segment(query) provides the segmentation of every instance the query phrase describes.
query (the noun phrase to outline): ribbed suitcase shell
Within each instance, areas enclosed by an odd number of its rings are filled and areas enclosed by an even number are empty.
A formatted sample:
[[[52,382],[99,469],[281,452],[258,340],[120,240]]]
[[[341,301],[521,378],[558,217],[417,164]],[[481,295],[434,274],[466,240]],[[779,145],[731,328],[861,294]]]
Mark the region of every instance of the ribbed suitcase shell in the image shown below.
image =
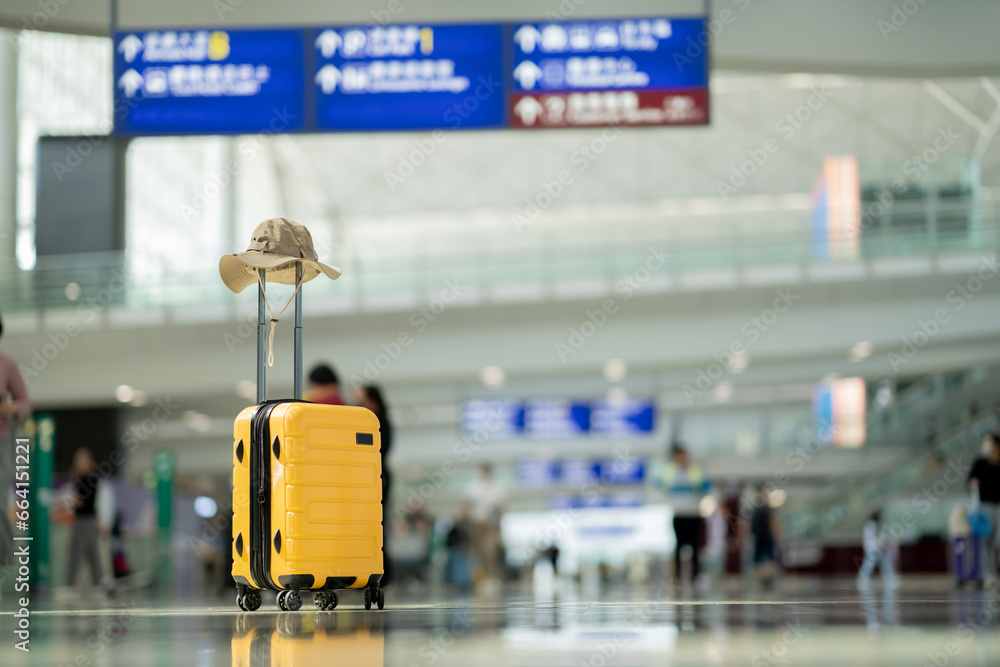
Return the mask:
[[[258,490],[251,487],[252,419],[259,406],[248,407],[239,414],[234,425],[234,460],[233,577],[255,588],[293,589],[362,588],[383,575],[380,436],[378,418],[366,408],[289,402],[275,405],[268,420],[270,442],[266,448],[270,471],[270,533],[268,539],[271,583],[255,580],[251,563],[251,502],[257,502]]]

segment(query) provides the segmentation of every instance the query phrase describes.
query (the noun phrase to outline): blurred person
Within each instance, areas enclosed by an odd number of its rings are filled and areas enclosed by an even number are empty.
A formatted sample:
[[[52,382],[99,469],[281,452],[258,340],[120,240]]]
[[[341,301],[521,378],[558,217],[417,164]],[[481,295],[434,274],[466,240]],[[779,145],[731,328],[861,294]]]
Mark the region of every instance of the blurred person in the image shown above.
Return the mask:
[[[355,388],[355,400],[359,405],[372,411],[377,417],[379,421],[381,448],[383,524],[383,549],[384,573],[381,582],[382,587],[386,585],[392,580],[391,560],[388,548],[388,527],[384,517],[386,508],[390,506],[389,501],[391,486],[391,472],[387,464],[388,456],[392,445],[393,433],[393,428],[388,416],[388,410],[380,388],[373,384],[359,386]]]
[[[132,572],[126,549],[125,540],[125,535],[122,525],[122,515],[120,512],[116,514],[114,522],[110,532],[110,544],[113,574],[116,581],[130,576]]]
[[[701,513],[700,504],[709,486],[700,465],[689,461],[688,451],[682,444],[673,444],[670,450],[671,462],[666,464],[658,481],[661,488],[668,495],[673,514],[673,525],[676,541],[674,557],[674,580],[680,582],[682,553],[685,547],[691,547],[691,582],[696,581],[700,572],[699,544],[704,523]]]
[[[445,539],[447,554],[445,573],[445,582],[461,590],[467,590],[471,584],[471,580],[469,560],[469,549],[471,529],[469,515],[470,506],[464,500],[460,505]]]
[[[770,506],[766,483],[760,483],[756,486],[753,502],[753,509],[750,516],[749,527],[749,534],[753,541],[753,571],[752,575],[755,580],[762,583],[766,589],[773,589],[778,570],[778,562],[776,553],[783,541],[783,536],[779,518]]]
[[[306,393],[305,400],[315,403],[331,405],[344,405],[344,401],[341,395],[339,384],[339,378],[335,370],[327,364],[318,364],[309,373],[309,388]]]
[[[31,405],[24,380],[19,370],[17,362],[10,357],[0,353],[0,566],[11,564],[11,556],[14,552],[13,531],[10,521],[10,497],[13,486],[14,471],[15,443],[13,426],[15,422],[26,419],[31,413]],[[2,338],[3,328],[2,320],[0,320],[0,338]]]
[[[559,549],[556,545],[551,545],[545,549],[538,551],[535,557],[532,570],[532,585],[533,593],[536,599],[552,599],[557,594]],[[631,580],[631,578],[627,573],[626,577]],[[631,567],[628,572],[631,573]]]
[[[71,588],[75,585],[78,572],[85,560],[88,564],[93,585],[107,590],[107,583],[103,579],[99,543],[99,537],[108,535],[108,525],[100,517],[106,513],[107,498],[101,478],[97,472],[90,450],[80,447],[75,453],[71,470],[72,504],[74,518],[70,542],[67,583]]]
[[[726,525],[726,542],[725,565],[724,570],[725,574],[739,574],[741,570],[741,546],[745,537],[741,529],[745,522],[740,520],[742,485],[736,481],[730,481],[723,487],[723,501],[718,506]]]
[[[472,549],[484,574],[484,589],[491,593],[500,587],[500,554],[501,546],[500,523],[506,500],[503,489],[493,480],[492,467],[484,462],[477,467],[477,477],[466,489],[465,499],[469,503],[472,540]]]
[[[940,461],[937,451],[938,429],[936,420],[932,418],[928,420],[925,429],[924,438],[925,444],[930,453],[930,466],[933,471],[937,465]]]
[[[417,498],[407,504],[408,513],[396,522],[393,538],[393,553],[396,576],[400,585],[408,580],[412,582],[426,582],[433,545],[434,518],[426,512],[425,504]]]
[[[857,587],[866,591],[870,586],[870,579],[875,567],[879,567],[880,573],[884,586],[890,589],[895,587],[897,582],[894,561],[896,546],[889,534],[883,527],[882,510],[876,510],[863,525],[862,532],[863,560],[857,576]]]
[[[984,574],[984,584],[991,587],[996,581],[996,551],[1000,543],[1000,531],[997,526],[1000,521],[1000,432],[995,431],[985,435],[982,444],[982,456],[974,462],[968,477],[968,486],[972,493],[972,509],[982,511],[990,521],[991,533],[982,539]]]
[[[960,588],[967,584],[972,584],[978,586],[982,584],[982,551],[979,538],[973,532],[970,520],[970,505],[966,503],[958,503],[953,508],[948,520],[948,530],[951,544],[952,567],[954,572],[956,584]]]

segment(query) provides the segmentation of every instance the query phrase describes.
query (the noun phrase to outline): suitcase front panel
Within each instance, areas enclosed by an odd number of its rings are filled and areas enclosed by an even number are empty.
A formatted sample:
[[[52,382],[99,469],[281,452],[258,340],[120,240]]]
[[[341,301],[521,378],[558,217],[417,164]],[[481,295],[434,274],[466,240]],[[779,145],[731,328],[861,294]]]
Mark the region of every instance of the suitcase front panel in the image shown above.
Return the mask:
[[[272,492],[271,497],[271,528],[278,545],[271,553],[271,577],[276,583],[283,575],[312,575],[318,588],[329,577],[355,577],[355,587],[364,587],[371,575],[381,575],[383,571],[382,553],[381,458],[377,416],[364,408],[293,403],[277,405],[270,417],[271,440],[278,439],[277,456],[271,447]]]

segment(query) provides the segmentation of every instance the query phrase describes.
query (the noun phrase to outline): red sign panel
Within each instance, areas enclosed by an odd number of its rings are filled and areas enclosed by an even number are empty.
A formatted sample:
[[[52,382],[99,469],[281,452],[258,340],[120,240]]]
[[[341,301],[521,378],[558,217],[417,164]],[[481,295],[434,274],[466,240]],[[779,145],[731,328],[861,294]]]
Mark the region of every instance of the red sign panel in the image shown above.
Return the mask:
[[[700,125],[708,123],[708,91],[704,89],[638,92],[633,90],[615,91],[586,91],[512,95],[510,112],[511,126],[517,128],[536,128],[615,126],[643,126]]]

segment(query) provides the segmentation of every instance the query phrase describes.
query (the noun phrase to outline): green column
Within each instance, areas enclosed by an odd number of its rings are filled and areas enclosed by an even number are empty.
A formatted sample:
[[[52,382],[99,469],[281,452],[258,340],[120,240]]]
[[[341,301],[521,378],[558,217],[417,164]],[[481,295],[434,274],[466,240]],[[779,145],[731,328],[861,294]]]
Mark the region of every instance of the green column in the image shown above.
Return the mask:
[[[50,556],[50,510],[52,499],[52,477],[54,464],[55,420],[49,415],[40,415],[34,419],[34,428],[29,429],[31,444],[30,474],[32,507],[30,525],[32,540],[31,576],[33,585],[48,585],[52,582]]]
[[[175,472],[175,458],[173,453],[168,451],[160,451],[154,457],[154,470],[156,477],[156,487],[158,510],[158,531],[159,539],[158,550],[161,557],[157,559],[158,565],[158,580],[165,588],[169,586],[171,571],[171,553],[172,545],[171,540],[173,485]]]

